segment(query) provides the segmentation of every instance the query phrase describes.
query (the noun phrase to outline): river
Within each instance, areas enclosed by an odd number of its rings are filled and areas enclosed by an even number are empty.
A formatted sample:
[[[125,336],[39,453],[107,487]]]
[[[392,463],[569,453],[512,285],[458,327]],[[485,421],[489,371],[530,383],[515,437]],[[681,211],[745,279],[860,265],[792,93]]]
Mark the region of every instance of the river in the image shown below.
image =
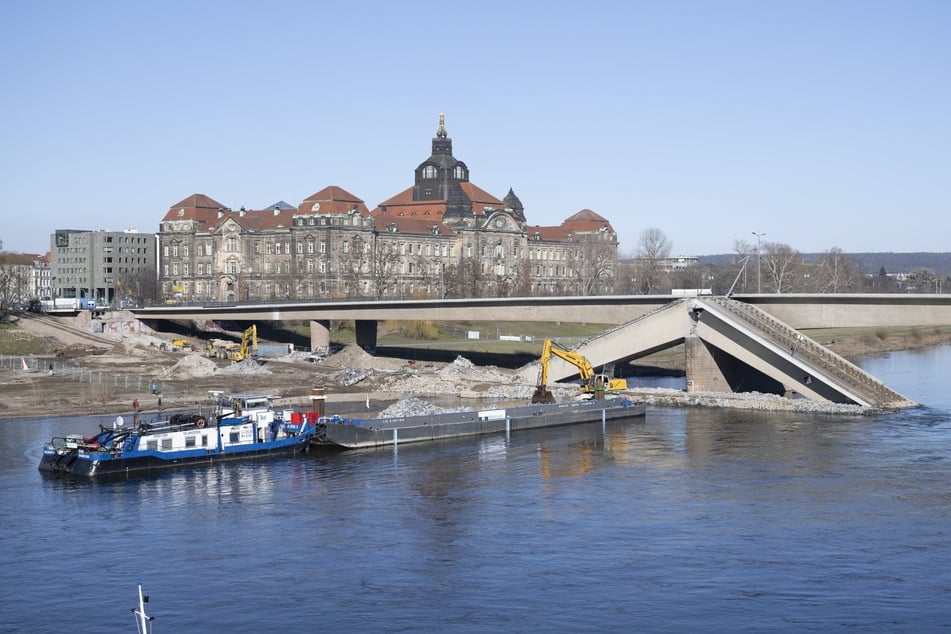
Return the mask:
[[[860,365],[923,407],[871,418],[774,412],[651,408],[645,420],[601,427],[601,423],[513,435],[380,451],[343,453],[183,470],[108,484],[43,478],[36,469],[43,443],[53,435],[95,429],[96,419],[17,420],[0,422],[0,538],[0,632],[135,632],[136,583],[144,583],[156,632],[497,632],[501,631],[704,632],[919,632],[951,627],[951,391],[951,346],[865,359]]]

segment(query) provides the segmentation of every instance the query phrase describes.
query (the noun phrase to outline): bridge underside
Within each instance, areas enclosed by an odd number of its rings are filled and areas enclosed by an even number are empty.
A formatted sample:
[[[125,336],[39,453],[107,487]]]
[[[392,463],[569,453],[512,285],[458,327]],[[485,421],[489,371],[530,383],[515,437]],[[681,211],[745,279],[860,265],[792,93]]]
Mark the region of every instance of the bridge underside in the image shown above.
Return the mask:
[[[631,361],[684,343],[687,392],[757,392],[789,395],[796,393],[815,401],[852,404],[871,407],[894,408],[914,406],[911,402],[856,366],[759,309],[744,303],[724,298],[690,298],[677,301],[589,339],[575,349],[597,367]],[[577,374],[577,368],[560,359],[553,358],[549,366],[550,381],[562,381]],[[537,363],[520,370],[523,379],[531,380],[538,375]]]

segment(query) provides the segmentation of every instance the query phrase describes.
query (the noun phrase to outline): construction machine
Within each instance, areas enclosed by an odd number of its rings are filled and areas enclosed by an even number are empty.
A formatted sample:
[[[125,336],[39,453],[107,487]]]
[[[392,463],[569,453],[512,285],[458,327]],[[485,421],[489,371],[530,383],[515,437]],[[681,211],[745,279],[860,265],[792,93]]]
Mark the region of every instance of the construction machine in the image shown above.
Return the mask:
[[[247,358],[256,354],[258,345],[256,325],[253,324],[243,332],[240,346],[235,350],[229,350],[227,353],[228,358],[233,361],[240,362]]]
[[[554,403],[554,397],[547,388],[549,373],[549,363],[553,355],[575,366],[581,379],[581,391],[597,398],[600,392],[606,391],[627,389],[627,383],[625,379],[616,379],[604,374],[596,373],[587,358],[575,351],[570,350],[547,338],[544,343],[540,360],[540,368],[538,385],[532,397],[531,403]]]

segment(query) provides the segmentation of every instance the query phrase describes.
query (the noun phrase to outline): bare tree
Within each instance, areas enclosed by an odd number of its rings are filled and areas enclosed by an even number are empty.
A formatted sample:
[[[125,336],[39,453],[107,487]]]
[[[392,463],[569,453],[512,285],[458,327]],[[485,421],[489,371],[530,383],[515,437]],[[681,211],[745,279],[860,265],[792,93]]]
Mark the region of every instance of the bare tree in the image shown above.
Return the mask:
[[[637,282],[636,287],[639,292],[649,294],[656,292],[660,287],[660,279],[663,268],[663,260],[669,257],[672,247],[669,240],[662,230],[651,226],[640,233],[636,249],[635,269]]]
[[[378,299],[384,297],[392,290],[396,288],[399,281],[399,277],[401,258],[396,244],[381,240],[377,237],[372,246],[370,256],[370,276]]]
[[[796,273],[801,271],[802,255],[785,243],[767,243],[763,246],[765,252],[762,257],[762,262],[764,277],[764,284],[775,293],[790,292],[797,282]]]
[[[583,237],[579,248],[573,248],[568,251],[568,266],[577,283],[578,294],[584,296],[591,295],[598,291],[602,291],[609,283],[608,279],[613,272],[614,260],[614,245],[593,239],[584,239]]]
[[[907,291],[918,293],[936,293],[938,284],[936,274],[930,270],[923,268],[918,268],[911,272],[906,277]]]
[[[354,235],[338,262],[339,272],[345,294],[349,297],[357,296],[362,294],[361,282],[369,271],[369,249],[368,244],[360,235]]]
[[[480,297],[486,294],[487,280],[482,271],[481,263],[474,257],[464,257],[459,260],[447,265],[445,273],[446,297]]]
[[[821,292],[827,292],[836,293],[848,290],[855,290],[858,274],[852,261],[840,248],[834,247],[824,254],[818,265],[815,277],[817,289]]]

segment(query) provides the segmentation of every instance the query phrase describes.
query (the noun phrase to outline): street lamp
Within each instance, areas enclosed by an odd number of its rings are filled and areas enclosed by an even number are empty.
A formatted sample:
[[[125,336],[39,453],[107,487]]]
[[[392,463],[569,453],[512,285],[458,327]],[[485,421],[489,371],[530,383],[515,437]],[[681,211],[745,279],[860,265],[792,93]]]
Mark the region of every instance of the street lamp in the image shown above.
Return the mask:
[[[767,234],[763,233],[751,232],[757,239],[757,293],[760,294],[761,292],[761,251],[760,246],[761,242],[761,238]]]

